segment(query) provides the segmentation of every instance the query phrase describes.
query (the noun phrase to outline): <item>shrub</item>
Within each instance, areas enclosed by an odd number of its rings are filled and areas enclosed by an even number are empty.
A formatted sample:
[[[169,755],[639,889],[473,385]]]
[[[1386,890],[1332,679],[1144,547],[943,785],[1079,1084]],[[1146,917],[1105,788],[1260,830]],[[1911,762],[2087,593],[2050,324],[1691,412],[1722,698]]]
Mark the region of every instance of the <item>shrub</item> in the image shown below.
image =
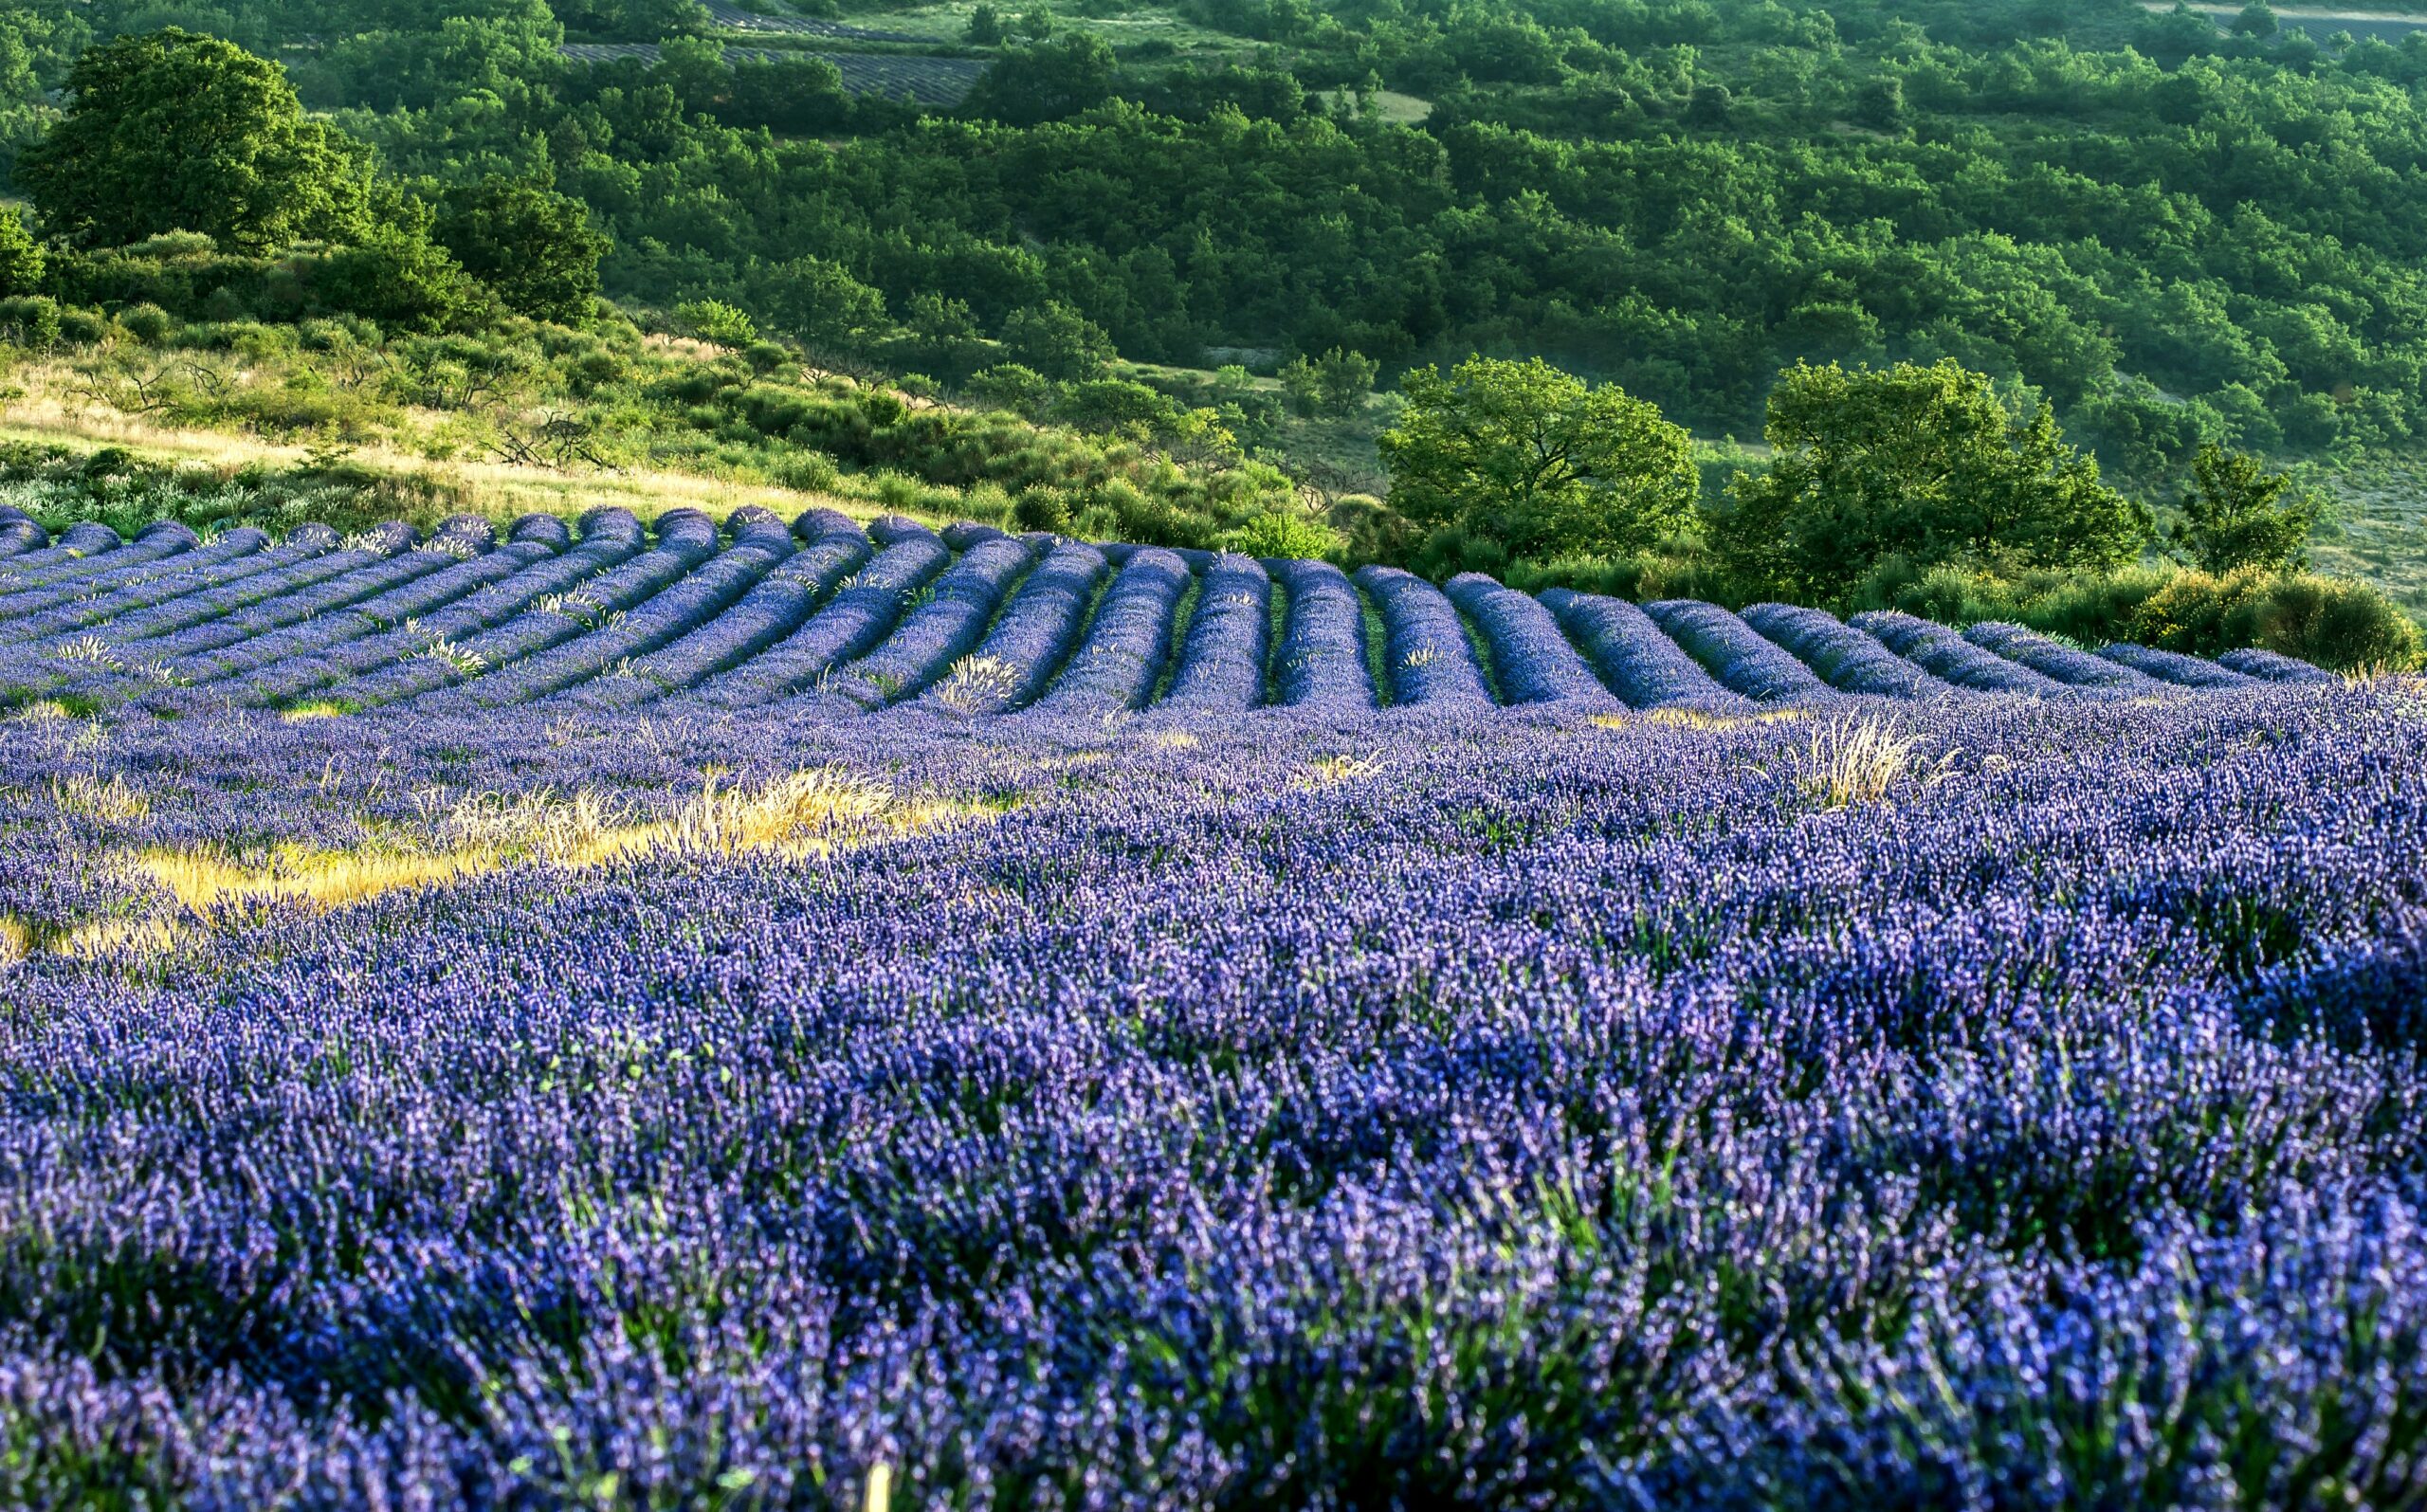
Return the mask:
[[[56,301],[41,296],[24,296],[0,300],[0,336],[18,345],[37,350],[46,350],[58,344],[62,336],[61,309]]]
[[[2264,599],[2247,611],[2252,628],[2247,643],[2337,671],[2412,666],[2420,659],[2419,628],[2373,587],[2364,583],[2306,575],[2277,579]]]
[[[1220,537],[1225,549],[1260,558],[1332,559],[1343,555],[1346,543],[1341,533],[1323,520],[1295,510],[1282,509],[1264,512]]]

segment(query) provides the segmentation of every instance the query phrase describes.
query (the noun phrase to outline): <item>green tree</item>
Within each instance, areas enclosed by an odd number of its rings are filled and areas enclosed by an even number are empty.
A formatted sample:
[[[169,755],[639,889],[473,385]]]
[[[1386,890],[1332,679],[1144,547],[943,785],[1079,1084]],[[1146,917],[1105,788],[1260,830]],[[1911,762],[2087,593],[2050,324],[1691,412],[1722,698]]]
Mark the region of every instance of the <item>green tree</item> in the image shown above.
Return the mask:
[[[1772,467],[1761,476],[1736,475],[1733,505],[1713,520],[1713,545],[1744,592],[1819,603],[1840,600],[1870,569],[1891,556],[1920,567],[1958,561],[1998,567],[2108,568],[2137,556],[2152,532],[2148,510],[2103,484],[2095,461],[2068,445],[2045,407],[2023,419],[1999,397],[1988,377],[1945,359],[1932,366],[1907,363],[1886,370],[1797,364],[1783,373],[1769,398],[1765,436],[1775,450]]]
[[[1686,432],[1614,384],[1594,387],[1538,359],[1520,362],[1475,357],[1445,375],[1432,367],[1410,373],[1401,385],[1409,404],[1398,425],[1378,438],[1396,507],[1428,530],[1458,529],[1495,537],[1516,556],[1614,554],[1644,548],[1691,520],[1699,484]]]
[[[2267,472],[2256,458],[2212,444],[2202,445],[2192,463],[2192,483],[2180,500],[2183,519],[2172,528],[2171,542],[2178,555],[2205,572],[2221,574],[2247,567],[2279,573],[2305,566],[2305,544],[2321,513],[2324,501],[2314,490],[2295,487],[2290,474]]]
[[[1375,359],[1336,347],[1317,358],[1297,357],[1281,369],[1278,377],[1294,405],[1302,414],[1337,417],[1353,413],[1372,387],[1379,368]]]
[[[747,313],[724,301],[714,300],[701,300],[679,304],[674,312],[677,320],[691,330],[702,339],[723,346],[745,349],[758,338],[757,325]]]
[[[21,215],[13,207],[0,206],[0,298],[33,294],[41,284],[46,264],[45,252],[29,232]]]
[[[1116,354],[1107,332],[1064,301],[1051,301],[1037,308],[1014,310],[1005,322],[1000,336],[1013,359],[1050,379],[1068,382],[1092,376]]]
[[[1113,98],[1117,62],[1107,43],[1092,34],[1081,33],[1005,52],[980,76],[962,108],[971,117],[995,118],[1014,125],[1032,125],[1078,115]]]
[[[221,246],[257,253],[307,238],[350,242],[363,232],[369,172],[360,147],[329,126],[306,118],[283,68],[228,43],[174,29],[123,38],[83,51],[68,75],[69,108],[45,137],[21,154],[14,174],[51,228],[84,246],[121,246],[156,233],[183,228],[210,234]]]
[[[814,346],[837,348],[852,345],[862,333],[884,322],[886,314],[883,295],[859,281],[838,263],[815,256],[801,256],[762,270],[754,280],[754,300],[773,323]]]
[[[2233,25],[2233,30],[2243,35],[2261,39],[2275,35],[2279,29],[2278,18],[2272,9],[2262,0],[2251,0],[2237,15]]]
[[[573,325],[588,318],[600,286],[598,264],[609,246],[606,238],[592,228],[586,207],[538,182],[490,177],[478,186],[451,195],[434,228],[435,239],[449,250],[466,272],[494,288],[506,307],[534,319]]]
[[[1005,41],[1006,29],[1000,14],[995,6],[981,1],[973,9],[964,31],[964,42],[979,46],[995,46]]]

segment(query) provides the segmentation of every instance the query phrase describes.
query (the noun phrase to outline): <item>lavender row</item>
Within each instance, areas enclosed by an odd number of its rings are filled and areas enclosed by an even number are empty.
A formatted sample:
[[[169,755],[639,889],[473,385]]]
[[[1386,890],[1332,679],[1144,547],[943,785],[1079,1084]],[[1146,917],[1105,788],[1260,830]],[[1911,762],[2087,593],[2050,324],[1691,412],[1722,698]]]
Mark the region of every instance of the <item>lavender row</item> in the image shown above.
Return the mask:
[[[1050,689],[1033,707],[1044,716],[1097,715],[1137,708],[1146,701],[1172,651],[1174,611],[1193,579],[1186,563],[1173,552],[1148,547],[1132,551],[1104,593],[1084,639]]]
[[[2231,649],[2217,658],[2217,665],[2235,672],[2265,682],[2286,683],[2329,684],[2336,681],[2334,677],[2308,664],[2257,647]]]
[[[1984,692],[2019,693],[2056,698],[2070,692],[2068,685],[1967,641],[1954,628],[1897,611],[1882,610],[1859,613],[1849,623],[1871,635],[1908,661],[1953,684]]]
[[[190,528],[180,522],[162,520],[146,527],[134,543],[97,560],[96,571],[72,577],[55,578],[45,584],[18,585],[9,576],[0,575],[0,621],[11,620],[79,597],[119,588],[167,573],[174,573],[199,559],[214,560],[231,554],[224,549],[202,557],[200,540]]]
[[[951,563],[951,551],[931,532],[899,534],[896,542],[876,553],[864,568],[839,580],[832,599],[803,625],[767,649],[692,690],[690,696],[717,708],[739,709],[784,700],[811,685],[832,667],[859,656],[876,645],[899,619],[907,599]]]
[[[395,628],[404,622],[432,612],[557,554],[558,536],[553,518],[533,516],[512,526],[505,542],[471,549],[477,537],[469,529],[451,535],[443,531],[423,550],[447,558],[430,571],[391,590],[354,604],[342,613],[319,618],[172,664],[172,670],[194,683],[208,683],[246,674],[280,663],[311,656],[361,638]]]
[[[1494,702],[1469,646],[1457,609],[1439,589],[1407,572],[1369,565],[1356,573],[1353,581],[1378,603],[1385,625],[1385,654],[1394,703],[1446,707],[1487,708]]]
[[[517,659],[476,669],[457,685],[423,694],[420,704],[433,711],[486,709],[541,700],[629,664],[707,624],[793,551],[793,539],[781,524],[743,534],[737,545],[715,555],[651,594],[607,607],[600,614],[579,616],[589,624],[584,632]],[[703,532],[708,542],[715,538],[712,525]]]
[[[74,576],[107,564],[100,559],[123,546],[122,537],[112,528],[86,520],[69,525],[46,545],[27,551],[0,564],[0,581],[19,586],[33,586],[64,576]]]
[[[1645,604],[1644,610],[1675,643],[1729,690],[1761,702],[1819,702],[1834,697],[1833,691],[1803,663],[1754,630],[1736,615],[1715,605],[1688,600],[1670,600]]]
[[[2180,686],[2200,689],[2247,688],[2260,680],[2212,662],[2176,652],[2120,642],[2100,647],[2097,655],[2159,681]]]
[[[1354,587],[1339,568],[1321,561],[1268,560],[1262,564],[1286,596],[1285,626],[1274,654],[1277,701],[1286,706],[1336,716],[1373,709],[1378,701],[1365,658],[1363,609]]]
[[[1265,696],[1265,670],[1269,659],[1271,577],[1264,564],[1241,554],[1225,552],[1211,556],[1202,568],[1194,612],[1163,706],[1210,712],[1241,711],[1261,705]]]
[[[1477,573],[1454,576],[1446,589],[1451,599],[1473,621],[1489,648],[1493,669],[1505,701],[1519,704],[1570,702],[1588,707],[1616,708],[1617,702],[1560,629],[1549,610],[1536,600]]]
[[[966,715],[995,714],[1024,705],[1034,699],[1060,670],[1077,645],[1107,568],[1102,552],[1079,541],[1054,545],[1021,585],[971,660],[956,665],[923,693],[922,703]]]
[[[2015,661],[2071,688],[2116,694],[2148,694],[2162,691],[2163,684],[2130,666],[2069,647],[2022,626],[2000,622],[1984,622],[1970,626],[1963,633],[1967,640],[2011,661]]]
[[[703,515],[684,508],[657,518],[655,544],[567,591],[542,595],[510,618],[458,642],[442,639],[433,628],[424,627],[424,650],[406,661],[392,663],[341,684],[335,692],[361,705],[380,705],[418,698],[507,666],[598,629],[666,589],[714,556],[718,545],[717,526]]]
[[[431,613],[407,618],[392,629],[282,659],[213,687],[213,696],[246,707],[329,696],[331,689],[361,676],[406,665],[498,627],[545,599],[577,588],[592,576],[623,564],[647,545],[646,532],[635,516],[622,509],[600,509],[584,515],[579,544],[525,567]],[[540,545],[561,539],[556,532],[541,532]]]
[[[558,700],[595,709],[630,708],[692,686],[750,658],[796,629],[845,576],[868,560],[867,537],[846,517],[832,511],[815,511],[796,521],[793,531],[801,542],[797,553],[780,563],[728,610],[663,648],[633,661],[623,676],[593,681],[557,695]]]
[[[1034,561],[1034,544],[995,531],[991,537],[973,540],[954,565],[937,577],[926,596],[878,647],[821,679],[815,696],[840,700],[864,711],[917,696],[956,660],[971,651],[985,634],[1004,598]]]
[[[1540,594],[1542,601],[1592,663],[1604,683],[1632,708],[1642,709],[1675,707],[1731,714],[1751,709],[1750,701],[1724,686],[1689,656],[1638,607],[1626,601],[1554,588]]]
[[[123,615],[209,589],[252,574],[274,569],[277,560],[265,533],[252,527],[238,527],[144,576],[94,595],[80,588],[30,591],[19,601],[15,616],[0,626],[0,645],[54,637],[99,626]]]
[[[1824,610],[1775,603],[1753,604],[1740,612],[1743,622],[1805,663],[1834,687],[1847,693],[1910,699],[1951,696],[1956,686],[1907,661],[1864,629],[1845,625]]]

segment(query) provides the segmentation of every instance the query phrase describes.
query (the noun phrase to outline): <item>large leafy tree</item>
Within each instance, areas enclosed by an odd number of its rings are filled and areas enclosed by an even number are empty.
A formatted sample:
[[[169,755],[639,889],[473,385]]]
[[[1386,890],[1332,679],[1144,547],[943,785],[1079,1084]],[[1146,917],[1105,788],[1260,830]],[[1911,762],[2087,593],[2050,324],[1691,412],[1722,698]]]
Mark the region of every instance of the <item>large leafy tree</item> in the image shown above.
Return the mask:
[[[86,246],[119,246],[173,229],[204,232],[229,248],[265,252],[304,238],[353,241],[364,228],[368,169],[363,151],[339,132],[305,117],[282,67],[224,41],[173,29],[120,38],[82,53],[67,78],[70,103],[64,117],[18,159],[15,175],[52,229]]]
[[[2003,567],[2107,568],[2130,559],[2147,543],[2153,527],[2149,513],[2102,483],[2096,462],[2067,444],[2045,407],[2023,418],[2001,398],[1987,376],[1943,361],[1879,369],[1798,364],[1782,374],[1769,400],[1765,435],[1776,454],[1767,473],[1736,478],[1734,504],[1713,522],[1713,545],[1748,592],[1823,602],[1841,599],[1867,572],[1892,556],[1918,566],[1962,561]]]
[[[1522,362],[1477,357],[1445,375],[1432,367],[1410,373],[1401,384],[1409,405],[1398,425],[1378,439],[1392,480],[1392,501],[1403,514],[1429,530],[1453,527],[1498,541],[1515,556],[1598,555],[1640,549],[1691,521],[1699,484],[1686,431],[1663,419],[1657,408],[1610,384],[1595,387],[1537,358]]]
[[[493,177],[450,196],[434,228],[434,236],[472,276],[490,285],[507,307],[535,319],[572,324],[588,318],[600,286],[598,264],[609,244],[592,226],[585,206],[539,183]]]
[[[2191,484],[2180,502],[2183,517],[2171,534],[2176,552],[2204,571],[2220,574],[2247,568],[2275,571],[2295,570],[2304,564],[2306,540],[2323,510],[2323,500],[2312,490],[2296,487],[2289,474],[2268,472],[2255,458],[2211,444],[2202,446],[2194,459]]]

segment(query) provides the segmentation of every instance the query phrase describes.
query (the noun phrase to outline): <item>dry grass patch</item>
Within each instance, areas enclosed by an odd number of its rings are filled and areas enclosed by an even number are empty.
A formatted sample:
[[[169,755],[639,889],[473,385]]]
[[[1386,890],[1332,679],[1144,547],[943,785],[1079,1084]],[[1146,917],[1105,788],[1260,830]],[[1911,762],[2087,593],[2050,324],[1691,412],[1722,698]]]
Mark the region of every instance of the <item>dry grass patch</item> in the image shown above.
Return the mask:
[[[297,852],[262,864],[244,863],[207,848],[146,850],[132,858],[136,869],[198,916],[223,902],[298,902],[319,909],[338,907],[401,889],[441,885],[528,862],[588,869],[629,858],[728,855],[763,852],[793,858],[826,855],[849,847],[928,831],[988,815],[982,805],[896,792],[889,785],[823,768],[794,773],[757,787],[727,787],[712,773],[699,793],[663,819],[633,818],[627,804],[585,789],[561,798],[546,792],[512,797],[485,795],[461,801],[438,815],[427,847]]]
[[[1686,707],[1660,707],[1639,713],[1593,716],[1591,723],[1604,728],[1624,729],[1646,723],[1710,731],[1721,731],[1803,720],[1810,717],[1801,709],[1765,709],[1747,714],[1724,714]]]
[[[1820,810],[1834,810],[1883,800],[1893,788],[1909,779],[1926,788],[1946,777],[1957,753],[1949,751],[1931,763],[1921,755],[1922,737],[1902,732],[1891,722],[1881,719],[1845,717],[1816,727],[1806,745],[1790,751],[1786,769],[1801,798]]]

